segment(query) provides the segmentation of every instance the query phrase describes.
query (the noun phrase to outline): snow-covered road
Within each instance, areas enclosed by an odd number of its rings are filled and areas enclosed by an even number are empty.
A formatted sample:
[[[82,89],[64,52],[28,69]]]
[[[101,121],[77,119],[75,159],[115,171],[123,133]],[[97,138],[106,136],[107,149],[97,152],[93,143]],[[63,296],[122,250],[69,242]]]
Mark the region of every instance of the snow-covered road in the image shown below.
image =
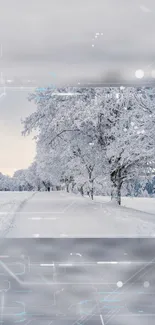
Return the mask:
[[[155,236],[155,215],[127,208],[114,206],[109,203],[99,202],[93,202],[88,198],[84,198],[63,192],[39,192],[29,198],[15,214],[14,221],[5,236],[8,238],[37,238],[41,237],[48,238],[64,237],[62,238],[73,237],[85,237],[89,238],[106,237],[120,237]]]
[[[0,194],[0,237],[3,237],[6,232],[8,232],[9,227],[14,223],[14,219],[17,213],[21,210],[23,206],[35,193],[33,192],[6,192],[8,191],[4,192],[1,191]]]

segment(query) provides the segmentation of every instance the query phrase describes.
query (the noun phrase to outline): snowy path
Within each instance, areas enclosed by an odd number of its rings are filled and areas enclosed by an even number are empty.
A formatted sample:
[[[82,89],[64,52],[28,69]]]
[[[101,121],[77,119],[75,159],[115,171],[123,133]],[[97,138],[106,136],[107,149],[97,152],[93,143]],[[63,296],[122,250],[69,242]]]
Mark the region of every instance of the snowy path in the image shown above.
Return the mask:
[[[19,238],[26,237],[37,238],[42,237],[47,238],[65,237],[63,238],[72,237],[85,237],[89,238],[102,237],[122,237],[155,236],[155,215],[122,207],[115,207],[110,204],[90,201],[90,199],[68,194],[64,192],[41,192],[36,194],[24,204],[20,211],[17,212],[12,226],[6,235],[7,238]]]
[[[0,237],[3,237],[5,233],[13,222],[14,222],[14,218],[16,214],[22,207],[35,193],[31,192],[0,192]]]

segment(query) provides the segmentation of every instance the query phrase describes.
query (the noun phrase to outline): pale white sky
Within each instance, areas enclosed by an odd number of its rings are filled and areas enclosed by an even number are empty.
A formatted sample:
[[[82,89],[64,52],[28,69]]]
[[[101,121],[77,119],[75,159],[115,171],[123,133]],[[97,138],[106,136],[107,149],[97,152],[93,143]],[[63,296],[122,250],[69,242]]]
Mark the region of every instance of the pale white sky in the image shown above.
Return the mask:
[[[26,137],[21,136],[22,127],[21,123],[21,119],[33,112],[35,108],[34,104],[29,102],[27,99],[27,93],[24,91],[15,91],[7,90],[5,97],[0,98],[0,172],[5,174],[12,175],[16,169],[27,168],[33,160],[35,153],[35,143],[36,142],[32,141],[33,135]]]

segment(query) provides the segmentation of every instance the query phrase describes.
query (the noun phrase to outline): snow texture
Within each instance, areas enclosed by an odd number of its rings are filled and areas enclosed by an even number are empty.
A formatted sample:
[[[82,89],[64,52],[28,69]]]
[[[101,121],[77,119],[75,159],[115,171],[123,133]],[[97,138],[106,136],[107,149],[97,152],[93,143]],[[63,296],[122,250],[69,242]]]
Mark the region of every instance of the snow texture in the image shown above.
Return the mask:
[[[14,221],[14,218],[16,214],[23,206],[34,194],[35,193],[29,192],[17,192],[11,191],[13,192],[0,192],[0,236],[4,236],[5,232],[10,228]]]
[[[144,237],[155,236],[155,207],[152,215],[147,212],[137,211],[143,208],[141,203],[144,199],[148,206],[151,199],[145,198],[140,200],[136,198],[130,199],[125,198],[126,205],[133,203],[133,209],[125,207],[120,207],[110,202],[106,202],[108,198],[102,198],[98,197],[94,202],[88,198],[62,192],[52,191],[54,192],[39,192],[34,194],[30,193],[16,193],[16,199],[12,200],[14,203],[13,208],[10,207],[8,198],[8,211],[5,207],[5,211],[9,212],[3,216],[5,223],[1,224],[1,228],[12,222],[12,226],[7,232],[6,236],[13,238],[21,238],[25,237],[32,238],[37,237],[52,238],[82,237],[93,238],[100,237]],[[16,210],[17,205],[20,205],[20,209]]]

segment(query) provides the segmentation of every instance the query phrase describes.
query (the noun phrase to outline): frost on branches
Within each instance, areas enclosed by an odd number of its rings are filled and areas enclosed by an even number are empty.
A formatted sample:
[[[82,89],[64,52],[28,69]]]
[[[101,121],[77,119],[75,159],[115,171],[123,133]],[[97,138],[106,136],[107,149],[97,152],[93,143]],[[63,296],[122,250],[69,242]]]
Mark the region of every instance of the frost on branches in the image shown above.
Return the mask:
[[[104,184],[110,184],[111,188],[111,198],[119,204],[121,204],[121,191],[122,185],[136,178],[151,174],[154,168],[155,138],[155,109],[154,92],[144,88],[121,88],[66,88],[55,91],[49,88],[43,93],[36,92],[30,95],[29,100],[33,100],[36,104],[36,112],[32,114],[23,121],[24,129],[23,134],[25,135],[37,129],[36,141],[37,143],[37,154],[36,161],[38,168],[39,175],[46,174],[44,177],[57,184],[63,180],[68,192],[70,188],[77,188],[83,196],[85,190],[93,200],[95,188],[104,180]],[[56,96],[56,92],[74,93],[74,95]]]

